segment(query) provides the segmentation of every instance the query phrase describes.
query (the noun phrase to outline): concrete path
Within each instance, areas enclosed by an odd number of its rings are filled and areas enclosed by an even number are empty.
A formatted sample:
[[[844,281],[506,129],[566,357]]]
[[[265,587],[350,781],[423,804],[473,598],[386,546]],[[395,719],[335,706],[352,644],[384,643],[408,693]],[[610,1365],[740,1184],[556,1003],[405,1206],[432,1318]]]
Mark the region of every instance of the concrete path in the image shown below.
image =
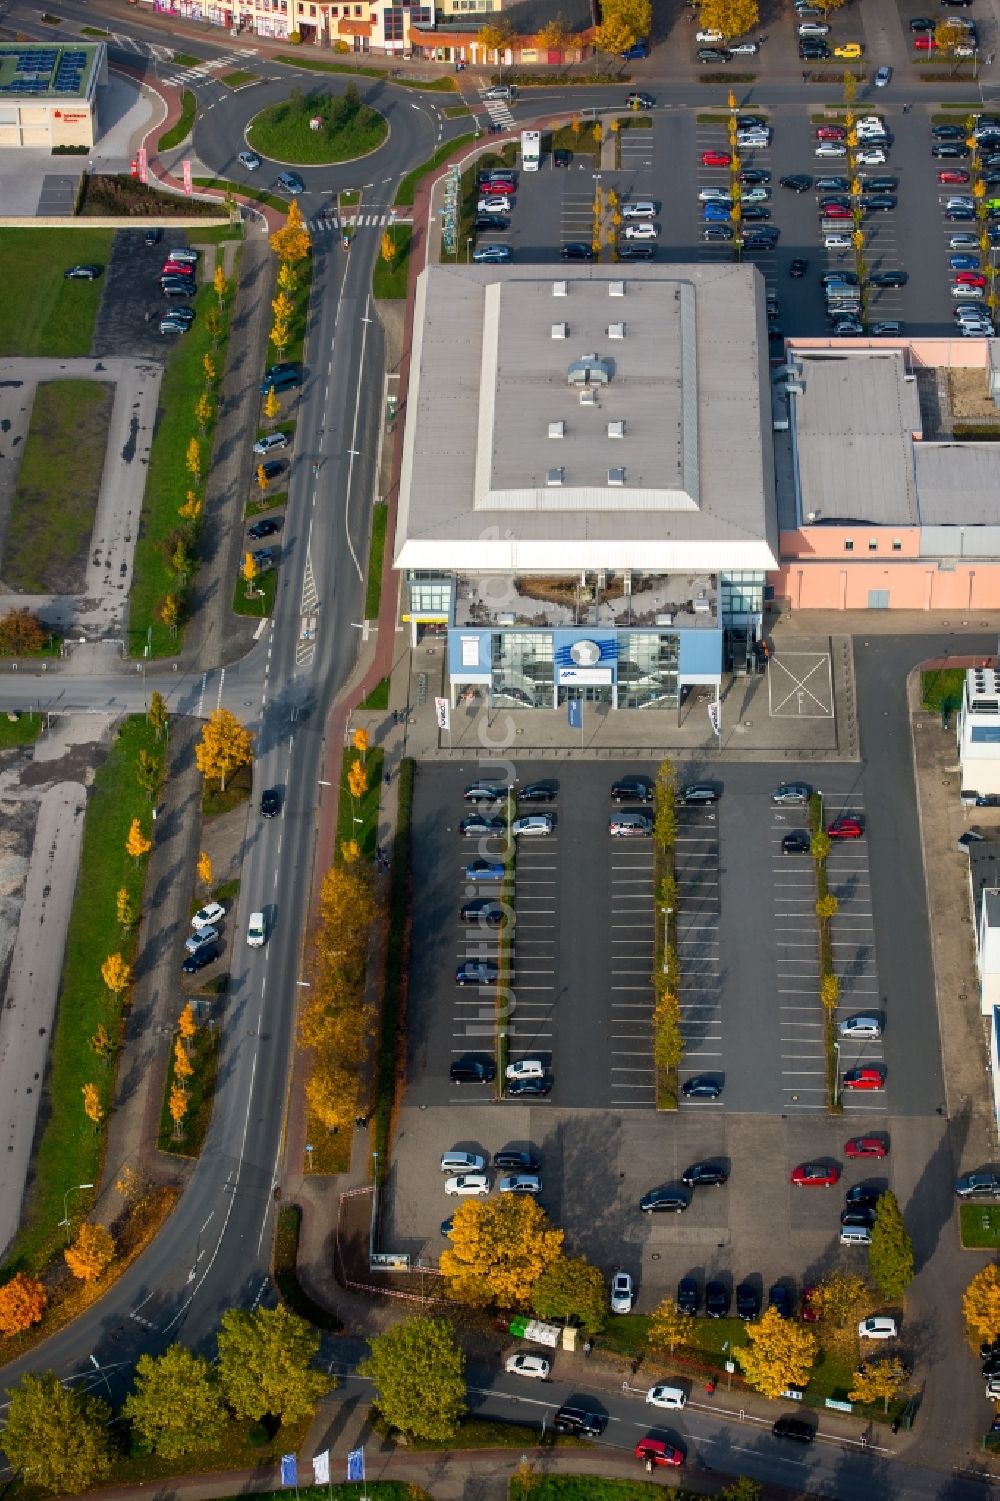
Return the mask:
[[[114,384],[115,395],[108,428],[105,461],[88,554],[85,592],[80,595],[28,595],[10,591],[3,581],[0,561],[0,613],[26,606],[62,632],[84,631],[96,634],[120,634],[123,629],[163,369],[157,361],[86,357],[77,359],[11,359],[4,361],[4,381],[0,385],[0,431],[4,432],[4,450],[8,458],[0,472],[3,512],[8,515],[37,385],[44,382],[80,380]]]

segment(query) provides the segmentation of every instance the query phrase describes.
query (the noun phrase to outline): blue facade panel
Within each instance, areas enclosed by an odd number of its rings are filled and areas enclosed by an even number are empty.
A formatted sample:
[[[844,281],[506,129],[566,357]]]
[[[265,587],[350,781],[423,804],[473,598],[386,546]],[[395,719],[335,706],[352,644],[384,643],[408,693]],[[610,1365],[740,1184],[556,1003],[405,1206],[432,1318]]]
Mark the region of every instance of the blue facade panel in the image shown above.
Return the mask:
[[[682,681],[691,681],[721,678],[723,659],[723,630],[698,629],[690,630],[680,629],[679,634],[679,674]]]
[[[489,682],[491,674],[493,632],[489,629],[478,629],[474,628],[452,628],[448,633],[448,670],[450,679],[460,682]]]

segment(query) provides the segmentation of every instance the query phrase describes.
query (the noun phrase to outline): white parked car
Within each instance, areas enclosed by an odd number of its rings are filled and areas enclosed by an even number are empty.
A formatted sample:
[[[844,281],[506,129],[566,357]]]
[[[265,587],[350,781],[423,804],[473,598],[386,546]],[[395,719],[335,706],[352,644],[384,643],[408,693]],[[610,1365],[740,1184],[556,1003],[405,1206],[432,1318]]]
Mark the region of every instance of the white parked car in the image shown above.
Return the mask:
[[[661,1383],[649,1389],[645,1399],[647,1404],[670,1410],[680,1410],[687,1404],[687,1394],[684,1389],[670,1384]]]
[[[490,1179],[485,1173],[469,1173],[447,1178],[444,1186],[446,1195],[453,1196],[487,1196],[490,1191]]]
[[[509,1356],[504,1367],[507,1373],[543,1380],[548,1378],[550,1370],[550,1361],[539,1355],[524,1353],[520,1353]]]
[[[880,147],[872,147],[856,151],[855,158],[857,164],[867,166],[884,165],[887,160],[885,151]]]
[[[551,814],[533,814],[520,817],[514,820],[511,826],[512,833],[516,836],[542,836],[551,834],[554,827],[554,821]]]
[[[502,1193],[529,1194],[535,1195],[541,1192],[542,1186],[540,1176],[533,1174],[512,1174],[501,1177],[498,1190]]]
[[[724,36],[722,32],[718,30],[707,29],[696,32],[696,42],[703,44],[712,45],[720,43],[724,41]]]
[[[858,1326],[858,1339],[884,1340],[898,1337],[898,1328],[895,1318],[888,1316],[873,1316],[861,1321]]]
[[[741,201],[744,203],[758,203],[768,201],[771,195],[769,188],[758,185],[744,188],[741,194]]]
[[[847,147],[843,143],[831,141],[822,141],[814,148],[814,155],[819,158],[844,158],[847,154]]]
[[[647,222],[628,224],[623,231],[623,237],[626,239],[647,241],[656,239],[658,235],[658,229],[656,225]]]
[[[847,249],[851,248],[851,240],[848,234],[835,233],[831,233],[824,236],[824,247],[828,249]]]
[[[844,1019],[839,1025],[839,1032],[842,1037],[869,1038],[880,1038],[882,1032],[881,1021],[879,1017],[871,1014],[859,1014]]]
[[[509,211],[511,204],[510,198],[506,196],[491,196],[478,199],[477,213],[502,214]]]
[[[617,1271],[613,1278],[611,1288],[611,1311],[616,1314],[626,1314],[631,1312],[634,1299],[633,1285],[631,1276],[627,1272]]]
[[[217,941],[220,936],[218,929],[211,926],[205,926],[197,929],[189,936],[184,945],[185,949],[188,953],[194,953],[203,947]]]
[[[546,1065],[540,1059],[523,1059],[511,1063],[507,1065],[505,1072],[508,1079],[542,1078],[546,1072]]]
[[[225,916],[225,909],[223,905],[214,901],[209,903],[198,911],[191,919],[191,925],[197,930],[217,924]]]
[[[698,196],[700,202],[719,202],[727,204],[731,203],[732,199],[732,194],[726,189],[708,187],[701,189]]]

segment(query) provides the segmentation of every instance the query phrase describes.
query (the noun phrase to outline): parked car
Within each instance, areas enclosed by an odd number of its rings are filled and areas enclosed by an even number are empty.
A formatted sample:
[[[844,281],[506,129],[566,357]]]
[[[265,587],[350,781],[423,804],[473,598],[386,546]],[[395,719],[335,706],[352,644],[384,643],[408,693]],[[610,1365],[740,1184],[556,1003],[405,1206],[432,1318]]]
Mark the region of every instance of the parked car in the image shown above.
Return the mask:
[[[835,1165],[822,1162],[808,1162],[798,1166],[792,1171],[790,1181],[797,1186],[821,1186],[829,1188],[835,1186],[840,1176],[840,1169]]]
[[[495,1079],[496,1071],[494,1060],[471,1057],[466,1057],[452,1063],[448,1072],[452,1083],[489,1083]]]
[[[64,272],[64,279],[96,280],[101,274],[103,269],[99,264],[81,263],[68,268]]]
[[[445,1180],[444,1191],[447,1196],[477,1197],[487,1196],[490,1191],[491,1181],[488,1175],[481,1172],[455,1175]]]
[[[189,935],[184,944],[185,951],[192,954],[196,953],[207,945],[215,943],[220,936],[219,931],[214,926],[206,926],[195,930]]]
[[[676,800],[678,806],[713,804],[719,801],[721,793],[714,785],[705,783],[697,783],[683,786],[677,795]]]
[[[963,1174],[955,1181],[954,1192],[959,1198],[1000,1198],[1000,1174],[989,1170],[980,1170]]]
[[[872,1316],[860,1321],[858,1328],[858,1338],[870,1340],[884,1340],[898,1337],[898,1328],[896,1318],[889,1316]]]
[[[542,1187],[541,1179],[535,1174],[509,1174],[500,1178],[498,1187],[500,1192],[521,1195],[537,1195],[541,1193]]]
[[[219,956],[218,947],[214,944],[209,944],[188,955],[183,962],[181,967],[184,974],[195,974],[216,960]]]
[[[833,840],[853,840],[863,838],[864,831],[860,821],[854,817],[845,815],[837,818],[827,825],[826,832],[829,838]]]
[[[253,445],[253,451],[258,454],[265,455],[270,452],[288,447],[289,437],[286,433],[280,431],[264,435],[257,439]]]
[[[499,977],[499,966],[495,961],[479,959],[468,959],[458,966],[455,973],[455,983],[460,986],[472,985],[481,986],[495,984]]]
[[[782,850],[783,854],[804,855],[809,855],[811,851],[811,838],[807,831],[801,830],[794,830],[784,835],[782,839]]]
[[[811,789],[808,784],[800,783],[787,783],[783,782],[771,793],[771,803],[778,805],[807,805],[811,794]]]
[[[871,1136],[860,1136],[849,1139],[845,1144],[844,1153],[850,1159],[855,1160],[864,1158],[883,1159],[888,1155],[888,1147],[882,1138]]]
[[[508,1081],[506,1091],[507,1095],[511,1097],[547,1097],[551,1092],[554,1083],[549,1075],[534,1077],[521,1078]]]
[[[761,1298],[756,1286],[752,1283],[745,1281],[739,1284],[736,1290],[737,1315],[747,1322],[758,1318],[761,1310]]]
[[[685,1081],[682,1085],[682,1093],[686,1099],[715,1099],[720,1097],[723,1091],[722,1083],[710,1075],[697,1075]]]
[[[207,904],[196,912],[191,921],[192,927],[198,930],[211,926],[216,926],[225,915],[225,907],[218,902],[214,901]]]
[[[883,1089],[885,1085],[885,1070],[883,1065],[868,1065],[854,1068],[844,1073],[842,1084],[844,1090],[865,1090],[870,1091]]]
[[[707,1316],[711,1318],[722,1318],[728,1315],[730,1304],[730,1294],[725,1284],[718,1280],[711,1280],[706,1284],[705,1307]]]
[[[711,1186],[722,1187],[728,1182],[729,1170],[721,1164],[713,1162],[699,1162],[686,1169],[682,1175],[682,1181],[687,1187],[704,1186]]]
[[[627,1314],[631,1312],[634,1300],[634,1293],[632,1279],[629,1273],[619,1270],[612,1277],[610,1304],[612,1313],[619,1314]]]
[[[460,920],[464,923],[478,923],[493,926],[499,926],[503,920],[504,914],[504,909],[501,903],[493,898],[480,897],[467,902],[460,908]]]
[[[681,1312],[689,1316],[697,1316],[700,1306],[700,1290],[696,1279],[692,1277],[684,1277],[679,1280],[677,1292],[677,1305]]]
[[[513,1170],[526,1173],[537,1173],[540,1166],[540,1159],[532,1152],[520,1149],[510,1148],[505,1148],[493,1153],[493,1166],[500,1169]]]
[[[515,1374],[534,1379],[547,1380],[550,1372],[550,1362],[542,1356],[525,1352],[510,1355],[506,1361],[505,1370],[510,1374]]]
[[[789,1290],[784,1283],[778,1282],[771,1285],[768,1292],[768,1306],[775,1309],[781,1319],[786,1320],[792,1317],[792,1305]]]
[[[689,1207],[690,1199],[689,1195],[681,1189],[668,1187],[660,1187],[646,1193],[639,1201],[639,1209],[646,1214],[663,1212],[678,1213],[683,1212]]]
[[[520,816],[512,821],[511,831],[514,836],[527,837],[547,836],[553,832],[555,821],[552,815],[547,813]]]
[[[256,522],[248,528],[248,537],[253,540],[261,540],[269,536],[276,535],[280,530],[280,521],[273,518],[266,518]]]

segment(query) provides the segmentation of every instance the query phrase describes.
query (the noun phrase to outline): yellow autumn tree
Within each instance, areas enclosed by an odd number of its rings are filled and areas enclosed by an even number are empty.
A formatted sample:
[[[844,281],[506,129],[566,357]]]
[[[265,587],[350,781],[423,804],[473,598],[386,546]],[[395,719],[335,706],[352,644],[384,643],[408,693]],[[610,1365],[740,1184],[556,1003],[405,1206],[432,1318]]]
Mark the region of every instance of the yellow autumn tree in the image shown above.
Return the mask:
[[[304,259],[309,255],[311,247],[310,236],[304,225],[299,207],[296,201],[291,201],[285,225],[271,235],[269,243],[280,261],[294,264]]]
[[[180,1082],[175,1081],[171,1088],[168,1103],[168,1110],[174,1125],[174,1136],[179,1139],[183,1132],[183,1121],[188,1109],[189,1100],[188,1092]]]
[[[213,405],[207,393],[203,391],[198,397],[195,407],[195,418],[198,423],[200,432],[204,435],[213,413]]]
[[[212,860],[208,852],[204,850],[200,852],[197,864],[197,872],[198,878],[206,888],[211,888],[214,877],[214,869]]]
[[[184,1041],[180,1036],[175,1038],[174,1051],[174,1078],[184,1081],[192,1076],[194,1069],[184,1045]]]
[[[186,1043],[190,1043],[197,1031],[197,1026],[192,1005],[189,1000],[182,1010],[178,1019],[178,1031]]]
[[[126,934],[130,931],[135,921],[135,913],[134,904],[127,888],[123,887],[118,890],[116,897],[116,914],[118,923]]]
[[[176,635],[179,618],[179,608],[177,599],[173,594],[169,594],[164,597],[159,613],[161,621],[168,629],[172,635]]]
[[[363,727],[359,727],[354,730],[352,737],[352,747],[365,756],[370,745],[370,738],[367,730]]]
[[[203,356],[202,364],[203,372],[207,383],[210,385],[217,379],[217,367],[213,356],[207,352]]]
[[[361,850],[359,842],[355,839],[349,839],[342,842],[341,847],[341,858],[345,864],[351,864],[360,858]]]
[[[281,404],[273,385],[269,389],[264,401],[263,410],[265,417],[270,424],[273,424],[281,412]]]
[[[131,981],[132,973],[131,965],[126,961],[120,952],[116,952],[106,957],[101,966],[101,973],[105,984],[110,992],[116,996],[122,994],[128,987]]]
[[[233,773],[251,762],[253,754],[253,736],[228,709],[219,708],[214,711],[206,722],[201,737],[195,748],[196,764],[206,780],[218,778],[221,791]]]
[[[186,499],[178,509],[178,515],[185,521],[195,522],[199,519],[202,509],[203,503],[194,490],[187,490]]]
[[[92,1083],[82,1085],[82,1091],[84,1103],[84,1112],[88,1119],[97,1127],[103,1118],[105,1113],[97,1086]]]
[[[963,1296],[963,1315],[969,1340],[974,1346],[984,1341],[990,1341],[1000,1336],[1000,1266],[991,1262],[973,1276]]]
[[[535,1281],[562,1251],[563,1231],[552,1228],[543,1209],[531,1197],[505,1193],[488,1199],[463,1200],[456,1210],[448,1247],[441,1253],[440,1264],[449,1297],[473,1307],[498,1306],[517,1309],[527,1307]]]
[[[80,1280],[91,1282],[99,1280],[114,1259],[115,1243],[110,1231],[104,1225],[85,1223],[80,1228],[75,1243],[64,1251],[64,1258],[72,1274]]]
[[[188,471],[197,483],[202,471],[201,448],[199,441],[196,437],[192,437],[187,447],[185,459],[185,464]]]
[[[768,1308],[759,1320],[745,1326],[749,1345],[737,1352],[743,1372],[749,1384],[768,1398],[775,1400],[787,1389],[805,1387],[816,1358],[818,1347],[816,1336],[797,1321],[783,1319],[775,1308]]]
[[[126,841],[126,852],[136,860],[148,853],[151,848],[151,840],[143,835],[139,818],[133,818]]]
[[[215,270],[213,278],[213,289],[220,304],[224,302],[229,290],[229,283],[221,264],[217,264]]]
[[[42,1320],[47,1304],[47,1293],[40,1279],[20,1271],[0,1288],[0,1334],[9,1339]]]
[[[275,321],[289,323],[294,312],[294,303],[287,293],[282,290],[272,301],[272,309]]]
[[[361,760],[354,760],[348,770],[348,785],[351,796],[356,799],[362,798],[367,790],[368,786],[368,774]]]

